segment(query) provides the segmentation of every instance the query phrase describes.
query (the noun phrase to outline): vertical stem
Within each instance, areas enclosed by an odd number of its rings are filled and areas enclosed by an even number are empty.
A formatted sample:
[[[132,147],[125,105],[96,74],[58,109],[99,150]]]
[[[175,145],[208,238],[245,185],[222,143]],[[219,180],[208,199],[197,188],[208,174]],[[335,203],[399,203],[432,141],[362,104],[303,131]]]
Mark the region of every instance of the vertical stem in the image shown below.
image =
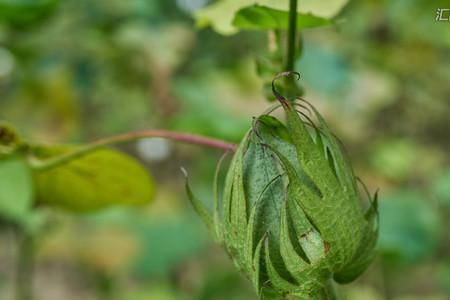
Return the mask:
[[[287,54],[286,67],[286,71],[294,71],[295,56],[296,48],[297,25],[297,0],[290,0],[289,15],[288,33],[287,44]]]
[[[287,37],[287,51],[285,60],[286,64],[285,67],[285,71],[295,71],[295,60],[297,56],[297,6],[298,0],[290,0],[289,4],[289,19]],[[285,98],[292,101],[303,93],[296,84],[294,77],[291,76],[284,79],[283,91]]]
[[[381,261],[380,263],[381,279],[385,300],[391,300],[394,298],[392,286],[391,282],[392,280],[391,276],[391,272],[388,265],[387,265],[385,261]]]
[[[318,292],[319,293],[312,298],[312,299],[317,300],[339,300],[339,298],[334,287],[334,284],[332,279],[330,279],[326,284],[324,288]]]
[[[326,288],[327,294],[329,300],[339,300],[339,298],[334,285],[333,280],[332,282],[331,278],[327,284]]]
[[[34,256],[35,251],[34,246],[34,241],[32,236],[28,233],[24,232],[19,228],[18,237],[18,254],[16,268],[16,300],[32,300],[33,298],[32,292],[33,282]]]
[[[99,299],[104,300],[111,300],[115,299],[115,281],[113,277],[113,276],[107,274],[102,272],[97,272],[99,273],[93,274],[96,276],[97,284],[97,288]]]
[[[316,293],[312,295],[310,295],[306,299],[305,296],[301,296],[290,298],[288,299],[297,300],[303,300],[308,299],[313,300],[339,300],[339,298],[334,287],[334,283],[332,279],[329,279],[324,287]],[[275,292],[264,294],[263,300],[264,299],[270,300],[274,300],[285,299],[281,295]]]

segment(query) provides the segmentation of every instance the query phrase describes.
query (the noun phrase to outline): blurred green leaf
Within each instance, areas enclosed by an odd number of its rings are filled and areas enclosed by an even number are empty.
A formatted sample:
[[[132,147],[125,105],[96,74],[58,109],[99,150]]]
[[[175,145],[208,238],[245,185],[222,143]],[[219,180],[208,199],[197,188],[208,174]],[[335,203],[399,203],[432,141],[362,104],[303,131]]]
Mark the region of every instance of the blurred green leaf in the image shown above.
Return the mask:
[[[31,209],[33,197],[33,186],[31,172],[28,166],[24,160],[18,157],[10,157],[12,158],[0,160],[0,215],[7,218],[22,224],[26,223]]]
[[[208,243],[209,239],[205,229],[200,222],[195,216],[188,214],[184,214],[173,217],[155,218],[148,224],[146,224],[140,228],[141,239],[143,243],[142,255],[138,257],[135,266],[135,272],[140,276],[166,276],[175,268],[180,264],[197,255],[203,250]]]
[[[448,170],[442,174],[436,178],[436,179],[432,184],[432,189],[433,191],[438,197],[441,202],[446,205],[450,208],[450,170]]]
[[[382,300],[384,299],[382,293],[383,292],[378,289],[376,289],[368,285],[355,285],[353,284],[348,286],[345,290],[345,298],[343,299],[352,300],[362,300],[360,299],[369,300]]]
[[[437,245],[440,221],[438,214],[430,203],[418,191],[412,190],[403,190],[387,196],[383,196],[379,204],[380,218],[380,235],[378,243],[379,250],[387,257],[395,260],[414,263],[419,259],[431,254]]]
[[[275,75],[283,71],[284,69],[284,48],[278,46],[277,49],[259,57],[256,61],[257,73],[263,81],[263,96],[269,101],[275,101],[276,99],[272,90],[272,81]],[[301,81],[290,77],[288,78],[283,78],[275,82],[276,89],[282,95],[289,99],[293,99],[304,95],[304,90],[300,83]],[[296,59],[302,55],[303,51],[303,46],[300,42],[300,47],[296,53],[295,57]]]
[[[323,95],[329,96],[334,101],[342,101],[340,96],[350,84],[352,71],[348,62],[339,52],[328,49],[319,44],[310,43],[306,43],[303,48],[303,52],[300,58],[296,62],[296,69],[300,71],[301,75],[301,80],[306,86]]]
[[[410,138],[382,138],[380,142],[375,145],[371,159],[372,166],[382,175],[390,179],[399,181],[419,177],[428,178],[435,175],[444,161],[444,157],[439,150],[429,145],[422,144],[417,140]]]
[[[287,11],[276,10],[265,6],[254,5],[252,6],[246,7],[238,11],[235,16],[232,24],[236,27],[242,29],[260,30],[275,29],[287,29],[288,25],[289,15]],[[332,24],[331,20],[311,15],[313,14],[303,14],[299,13],[297,20],[297,28],[300,29],[317,27]]]
[[[134,290],[130,292],[126,292],[124,296],[119,299],[128,300],[179,300],[184,299],[171,284],[163,282],[159,282],[156,284],[154,284],[150,287],[143,288]]]
[[[111,149],[103,149],[87,154],[56,167],[50,169],[34,172],[34,177],[36,181],[38,203],[52,206],[65,208],[71,211],[86,212],[97,210],[114,205],[142,205],[151,201],[154,194],[154,183],[147,170],[140,165],[136,160],[125,154]],[[66,153],[77,148],[55,146],[40,148],[37,154],[43,157],[51,157],[58,154]]]
[[[232,265],[219,265],[221,272],[210,272],[207,277],[203,287],[197,300],[207,300],[211,299],[218,300],[256,300],[257,298],[252,288],[247,281],[242,280],[241,274],[232,269]],[[214,269],[210,268],[211,271]]]
[[[30,26],[46,18],[50,14],[54,11],[54,9],[59,2],[59,0],[32,0],[34,1],[26,0],[0,0],[0,22],[2,21],[18,27]]]
[[[170,129],[201,134],[238,142],[252,123],[249,119],[226,110],[219,106],[218,99],[221,95],[216,95],[211,77],[202,77],[200,78],[190,78],[190,80],[177,80],[174,86],[174,93],[179,97],[183,110],[173,118]]]
[[[282,24],[286,19],[282,13],[288,11],[289,5],[289,0],[223,0],[214,3],[198,11],[195,15],[198,26],[202,27],[211,26],[218,32],[222,34],[232,34],[241,29],[240,25],[249,26],[249,21],[254,24],[252,29],[260,29],[267,28],[267,22],[271,22],[273,27],[274,20],[268,17],[267,13],[278,20],[274,21],[277,26],[286,26]],[[336,15],[349,0],[329,0],[323,1],[305,0],[300,2],[298,6],[299,18],[308,17],[309,21],[298,21],[305,25],[308,23],[309,27],[325,25],[318,20],[330,19]],[[261,18],[261,11],[249,10],[244,10],[244,15],[247,21],[243,22],[242,15],[238,17],[237,24],[233,21],[238,14],[244,9],[251,6],[254,7],[265,7],[264,13],[265,17]],[[311,18],[318,17],[315,19]]]
[[[420,155],[418,145],[413,141],[401,139],[392,139],[394,140],[389,140],[382,143],[376,147],[372,160],[372,164],[381,174],[393,179],[401,180],[408,176],[410,176]]]
[[[440,280],[442,283],[442,284],[447,291],[450,292],[450,262],[446,262],[448,263],[445,263],[441,266],[439,274],[440,276]]]

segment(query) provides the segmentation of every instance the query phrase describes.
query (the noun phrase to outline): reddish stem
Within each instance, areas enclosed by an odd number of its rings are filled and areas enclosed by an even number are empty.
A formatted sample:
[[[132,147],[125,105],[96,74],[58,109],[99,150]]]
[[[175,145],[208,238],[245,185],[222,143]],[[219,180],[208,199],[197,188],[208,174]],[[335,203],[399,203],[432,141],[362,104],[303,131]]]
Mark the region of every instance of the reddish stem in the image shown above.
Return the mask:
[[[101,139],[81,147],[71,152],[46,160],[40,160],[33,157],[29,157],[30,164],[35,168],[40,170],[55,167],[76,158],[84,155],[104,146],[121,143],[143,138],[152,138],[156,137],[169,139],[186,143],[205,146],[234,152],[237,146],[234,144],[226,142],[222,140],[207,137],[198,135],[177,132],[165,130],[142,130],[118,135]]]
[[[143,138],[147,138],[156,137],[165,138],[185,143],[198,145],[202,145],[213,148],[221,149],[229,151],[235,151],[236,145],[222,140],[206,137],[204,136],[177,132],[165,130],[144,130],[118,135],[113,137],[100,140],[93,143],[105,144],[109,144],[111,140],[115,143],[125,142],[131,140]]]

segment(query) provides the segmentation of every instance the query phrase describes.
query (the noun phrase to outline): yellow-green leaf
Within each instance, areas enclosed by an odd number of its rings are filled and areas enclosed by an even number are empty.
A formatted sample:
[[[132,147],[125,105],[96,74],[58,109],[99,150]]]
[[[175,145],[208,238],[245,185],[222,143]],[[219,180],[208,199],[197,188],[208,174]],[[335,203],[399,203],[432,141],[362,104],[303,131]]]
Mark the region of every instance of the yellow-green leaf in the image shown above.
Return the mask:
[[[30,170],[24,160],[23,160],[18,157],[13,157],[0,160],[0,215],[13,221],[21,223],[25,223],[31,209],[33,190],[32,179]]]
[[[220,0],[198,11],[195,15],[198,26],[202,27],[211,26],[213,29],[222,34],[232,34],[237,32],[240,28],[239,24],[233,24],[233,21],[236,15],[240,10],[250,6],[257,5],[263,6],[269,9],[281,11],[287,11],[289,7],[289,0]],[[299,19],[306,15],[313,18],[313,16],[324,19],[330,19],[336,16],[343,7],[349,0],[324,0],[320,1],[314,0],[304,0],[298,2],[298,7]],[[314,22],[317,26],[322,24],[314,20]],[[313,27],[311,25],[306,27]]]
[[[118,151],[110,149],[102,149],[81,156],[50,169],[36,170],[34,174],[36,184],[38,204],[64,208],[71,211],[84,212],[92,211],[115,205],[129,205],[134,206],[146,204],[152,200],[154,193],[154,183],[147,170],[131,157]],[[58,146],[39,148],[38,156],[45,157],[53,157],[59,154],[66,153],[77,149]]]
[[[240,10],[236,13],[232,24],[239,29],[256,30],[281,29],[288,29],[289,12],[275,9],[264,6],[256,5],[252,6],[246,7]],[[309,14],[298,14],[297,21],[297,28],[298,30],[323,26],[332,24],[331,20],[313,15],[308,13]]]

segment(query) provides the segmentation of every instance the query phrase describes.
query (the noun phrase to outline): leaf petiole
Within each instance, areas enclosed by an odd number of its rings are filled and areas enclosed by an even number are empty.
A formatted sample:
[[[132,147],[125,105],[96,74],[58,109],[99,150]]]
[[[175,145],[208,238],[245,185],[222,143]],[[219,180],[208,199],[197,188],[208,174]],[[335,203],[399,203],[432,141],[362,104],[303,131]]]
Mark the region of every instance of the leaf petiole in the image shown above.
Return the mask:
[[[39,159],[31,153],[28,157],[28,162],[33,169],[39,170],[50,169],[92,152],[106,146],[132,141],[143,138],[151,138],[156,137],[169,139],[190,144],[199,145],[229,151],[235,151],[236,145],[225,141],[204,136],[177,132],[165,130],[142,130],[104,138],[82,146],[76,150],[48,159]]]

